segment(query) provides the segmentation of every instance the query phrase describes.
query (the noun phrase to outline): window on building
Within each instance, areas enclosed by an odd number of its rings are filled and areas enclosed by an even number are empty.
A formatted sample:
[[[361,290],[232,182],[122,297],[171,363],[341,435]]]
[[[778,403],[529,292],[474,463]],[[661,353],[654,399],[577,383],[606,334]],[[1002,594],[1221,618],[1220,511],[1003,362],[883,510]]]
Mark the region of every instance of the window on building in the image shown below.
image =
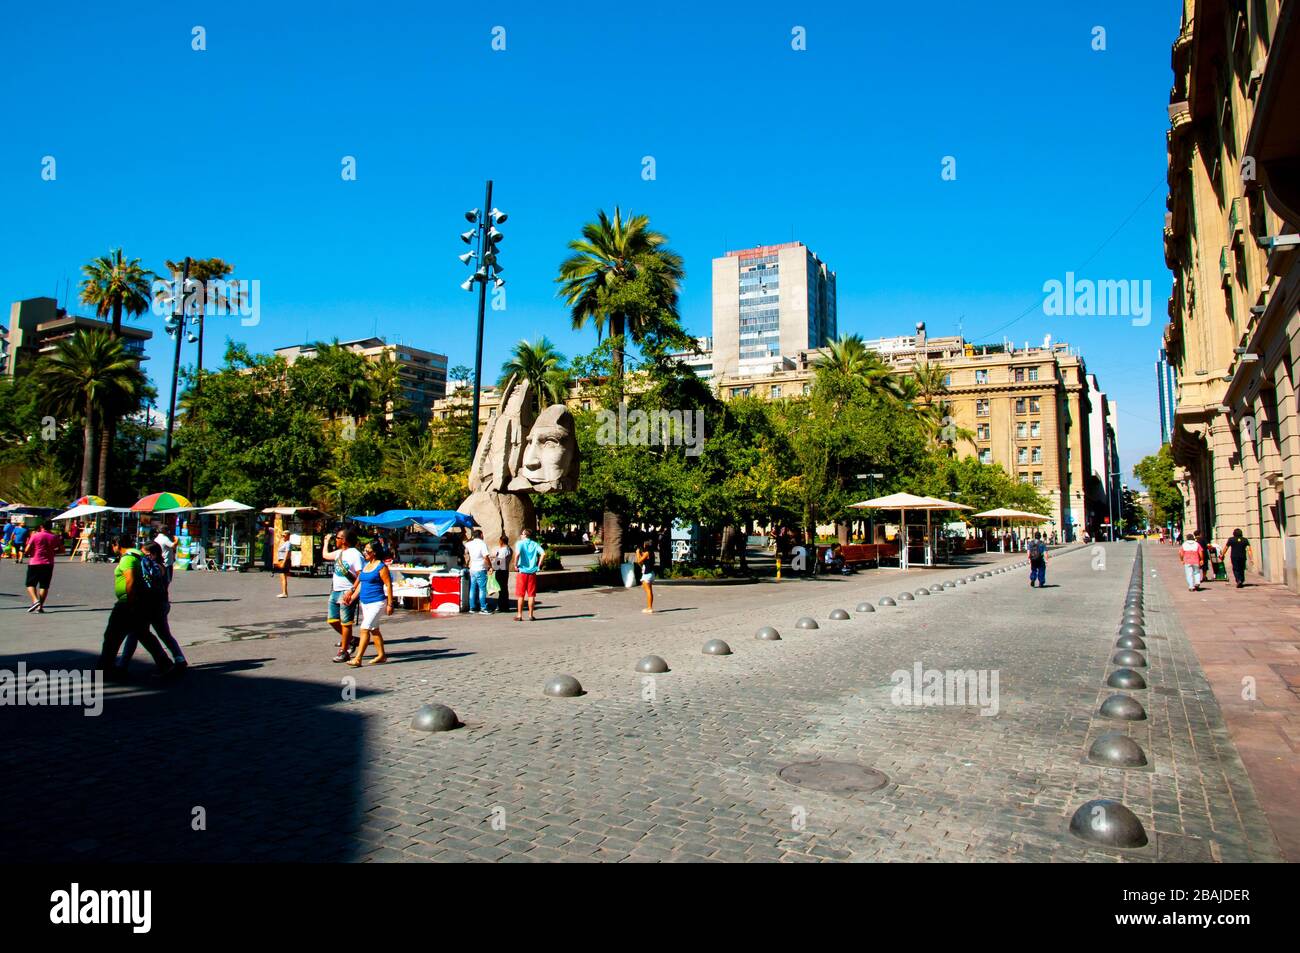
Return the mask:
[[[804,396],[808,396],[811,392],[811,383],[805,382],[802,387],[802,392]]]
[[[1026,400],[1023,398],[1017,398],[1015,404],[1015,411],[1017,414],[1021,414],[1025,413],[1026,407]]]
[[[1029,400],[1029,407],[1031,412],[1036,413],[1040,411],[1039,397],[1031,397]]]
[[[991,429],[989,424],[979,424],[977,427],[977,439],[982,440],[989,440],[991,437]]]
[[[1017,439],[1025,439],[1027,432],[1026,425],[1023,421],[1016,424],[1016,435]]]
[[[1028,463],[1028,449],[1024,447],[1018,447],[1016,453],[1016,462],[1021,465]]]
[[[976,384],[988,384],[988,369],[977,369],[975,372],[975,380]]]
[[[770,397],[773,399],[777,399],[781,397],[781,385],[777,384],[770,385]]]
[[[1030,475],[1027,473],[1019,473],[1018,478],[1020,483],[1029,483],[1030,479]]]
[[[951,386],[952,382],[952,374],[946,374],[943,379],[943,386],[946,388]]]
[[[977,399],[976,404],[976,416],[989,416],[990,412],[989,407],[989,401],[986,399]]]
[[[1031,462],[1036,463],[1042,463],[1042,447],[1033,447],[1031,451]]]
[[[979,451],[979,460],[981,464],[992,464],[992,454],[991,449],[985,448]]]
[[[1034,473],[1032,480],[1034,486],[1043,486],[1043,473]]]
[[[1032,421],[1030,425],[1030,436],[1034,438],[1040,438],[1041,426],[1039,421]]]
[[[1039,369],[1035,367],[1028,369],[1028,380],[1031,382],[1035,382],[1039,380]]]
[[[1024,382],[1025,378],[1025,372],[1024,368],[1014,368],[1014,382],[1019,383]]]

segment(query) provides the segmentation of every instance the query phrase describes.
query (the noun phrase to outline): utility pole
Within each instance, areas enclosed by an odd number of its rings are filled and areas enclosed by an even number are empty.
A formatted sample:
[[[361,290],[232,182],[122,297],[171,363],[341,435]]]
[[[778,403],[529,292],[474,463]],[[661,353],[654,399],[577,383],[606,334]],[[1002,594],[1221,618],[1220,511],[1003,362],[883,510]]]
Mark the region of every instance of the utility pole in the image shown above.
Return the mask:
[[[478,446],[483,339],[487,285],[491,280],[497,288],[503,287],[505,281],[499,277],[501,270],[497,263],[497,244],[504,238],[496,226],[506,221],[508,215],[492,206],[493,181],[487,180],[483,209],[473,209],[465,213],[465,217],[474,227],[460,236],[465,243],[474,246],[472,250],[459,256],[460,260],[468,265],[477,260],[478,264],[473,274],[460,287],[471,292],[475,283],[479,285],[476,344],[473,385],[470,452],[472,461]]]
[[[188,255],[184,261],[180,286],[176,298],[176,307],[167,332],[174,335],[176,341],[174,353],[173,374],[171,383],[168,421],[166,433],[164,463],[170,463],[172,454],[173,436],[175,420],[178,379],[182,344],[185,332],[184,327],[185,296],[191,259]]]

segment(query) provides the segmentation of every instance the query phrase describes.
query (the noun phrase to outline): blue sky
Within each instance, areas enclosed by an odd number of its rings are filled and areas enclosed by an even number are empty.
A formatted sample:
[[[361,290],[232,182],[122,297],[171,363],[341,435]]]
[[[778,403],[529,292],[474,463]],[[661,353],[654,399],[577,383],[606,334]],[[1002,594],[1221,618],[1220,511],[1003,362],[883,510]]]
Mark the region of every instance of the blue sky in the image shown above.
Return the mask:
[[[460,290],[462,211],[481,204],[484,179],[496,180],[495,203],[510,213],[500,257],[508,280],[505,312],[489,312],[484,362],[493,372],[516,340],[546,333],[569,355],[590,348],[593,335],[573,332],[552,280],[568,240],[602,207],[645,212],[687,261],[681,315],[693,333],[710,331],[710,259],[729,248],[801,239],[838,273],[840,330],[870,337],[908,333],[922,319],[932,335],[958,332],[977,342],[1063,340],[1075,345],[1118,405],[1124,471],[1159,444],[1154,370],[1170,283],[1161,250],[1170,45],[1180,25],[1178,1],[977,4],[953,3],[566,4],[563,13],[539,4],[145,3],[107,8],[53,4],[23,5],[2,15],[0,91],[6,135],[0,143],[0,302],[76,289],[82,263],[119,245],[154,269],[167,258],[221,256],[261,283],[261,325],[210,322],[206,363],[216,364],[228,335],[263,351],[302,340],[380,334],[472,364],[474,298]],[[1042,284],[1074,270],[1080,278],[1152,281],[1152,321],[1135,328],[1128,317],[1044,316]],[[149,369],[163,395],[171,377],[160,319],[144,318],[154,332]],[[57,161],[57,180],[42,181],[40,163],[47,154]],[[339,175],[344,155],[357,158],[356,182]],[[195,25],[206,28],[206,51],[190,49]],[[807,50],[790,48],[794,26],[806,28]],[[642,156],[655,158],[657,179],[642,180]],[[956,158],[956,180],[941,179],[943,157]],[[505,27],[506,51],[490,48],[495,26]],[[1106,50],[1091,49],[1095,26],[1105,28]]]

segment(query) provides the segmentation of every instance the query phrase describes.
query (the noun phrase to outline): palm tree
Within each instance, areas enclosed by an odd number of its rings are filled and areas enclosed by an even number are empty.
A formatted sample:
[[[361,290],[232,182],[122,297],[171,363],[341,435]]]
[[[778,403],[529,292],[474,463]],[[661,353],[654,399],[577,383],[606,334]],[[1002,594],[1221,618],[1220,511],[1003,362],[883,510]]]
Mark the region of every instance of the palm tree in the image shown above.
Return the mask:
[[[111,317],[113,338],[120,337],[123,313],[135,317],[149,309],[150,283],[154,274],[140,266],[140,259],[125,259],[121,248],[116,248],[104,257],[94,259],[83,267],[84,278],[80,290],[81,303],[93,306],[101,319]]]
[[[837,373],[864,381],[872,392],[879,394],[892,394],[894,390],[892,370],[879,356],[876,352],[866,347],[860,335],[855,334],[827,340],[825,353],[813,363],[819,373]]]
[[[561,286],[559,294],[570,308],[575,331],[594,324],[599,338],[606,333],[614,340],[614,375],[618,383],[624,374],[624,334],[637,344],[646,336],[678,325],[677,307],[679,287],[684,276],[683,259],[667,247],[667,236],[650,228],[648,216],[636,214],[625,219],[617,206],[612,219],[601,209],[596,223],[587,223],[582,230],[583,238],[568,243],[573,254],[562,263],[556,280]]]
[[[498,385],[503,391],[512,379],[526,380],[533,385],[534,410],[539,414],[548,405],[564,402],[568,392],[569,376],[565,368],[565,358],[544,335],[536,341],[520,340],[512,350],[510,359],[503,363]]]
[[[233,272],[235,266],[219,258],[196,259],[190,258],[188,276],[190,280],[197,283],[195,307],[198,327],[196,386],[201,390],[204,348],[204,318],[206,305],[212,304],[228,310],[236,310],[242,302],[242,293],[231,287],[223,290],[210,287],[210,282],[223,280]],[[167,259],[166,266],[175,281],[179,281],[184,271],[184,264]]]
[[[648,337],[681,332],[677,308],[679,288],[684,275],[683,259],[667,247],[667,236],[650,228],[647,215],[632,215],[625,219],[617,205],[612,219],[601,209],[596,222],[583,225],[582,238],[568,243],[572,255],[561,263],[556,281],[561,286],[558,293],[570,308],[573,326],[577,331],[594,324],[598,338],[607,333],[613,346],[613,382],[615,393],[621,401],[625,361],[625,335],[638,344]],[[616,565],[622,562],[624,516],[614,511],[607,500],[603,518],[602,563]]]
[[[144,378],[135,359],[127,353],[121,341],[104,330],[80,331],[61,342],[54,354],[42,359],[36,370],[43,384],[42,404],[49,413],[69,419],[80,416],[83,424],[83,453],[80,485],[82,495],[90,494],[95,456],[95,427],[97,420],[102,424],[137,396],[144,385]],[[100,488],[102,494],[107,485],[106,451],[101,447]]]
[[[395,415],[402,404],[401,366],[385,351],[380,355],[379,359],[368,363],[367,371],[372,402],[378,408],[380,432],[386,433],[390,414]]]

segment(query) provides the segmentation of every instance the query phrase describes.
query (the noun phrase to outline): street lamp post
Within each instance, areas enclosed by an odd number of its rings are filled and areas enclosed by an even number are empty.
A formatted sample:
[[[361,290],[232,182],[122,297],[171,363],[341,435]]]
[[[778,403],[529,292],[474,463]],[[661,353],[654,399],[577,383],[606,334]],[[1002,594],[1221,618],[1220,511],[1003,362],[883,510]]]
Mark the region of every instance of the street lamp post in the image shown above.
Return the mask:
[[[175,338],[173,373],[170,390],[169,411],[165,442],[165,451],[164,464],[169,463],[171,459],[176,408],[177,390],[182,343],[185,332],[184,317],[186,292],[191,258],[187,256],[183,264],[181,282],[175,297],[173,316],[167,322],[166,333]]]
[[[479,287],[476,345],[473,385],[471,431],[471,460],[476,453],[479,437],[479,421],[483,338],[487,285],[491,281],[497,289],[504,286],[504,281],[500,276],[497,247],[504,237],[496,226],[507,221],[507,214],[492,206],[493,182],[488,179],[483,209],[473,209],[465,213],[465,219],[475,227],[461,234],[461,240],[472,247],[470,251],[458,256],[463,263],[473,267],[477,261],[474,273],[460,286],[467,291],[472,291],[476,282]]]
[[[884,479],[884,474],[876,473],[871,473],[867,474],[857,474],[856,477],[859,481],[864,480],[869,481],[868,486],[868,492],[873,499],[875,496],[875,479]],[[868,519],[869,529],[868,543],[875,544],[874,527],[874,509],[869,511]]]

